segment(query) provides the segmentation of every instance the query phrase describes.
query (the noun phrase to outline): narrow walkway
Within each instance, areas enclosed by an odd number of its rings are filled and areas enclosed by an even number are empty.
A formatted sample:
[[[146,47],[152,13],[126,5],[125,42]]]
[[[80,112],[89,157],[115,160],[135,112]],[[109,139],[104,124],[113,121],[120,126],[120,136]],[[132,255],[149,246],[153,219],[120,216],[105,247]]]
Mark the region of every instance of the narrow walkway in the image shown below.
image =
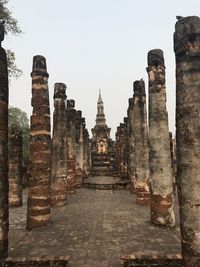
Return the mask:
[[[128,190],[96,190],[85,188],[77,189],[77,193],[69,197],[67,206],[52,209],[51,219],[52,223],[48,226],[30,231],[25,231],[26,211],[26,205],[22,208],[15,208],[10,210],[9,252],[9,256],[14,257],[49,255],[54,256],[64,256],[69,255],[71,258],[71,267],[115,267],[120,266],[120,262],[119,258],[121,254],[125,255],[132,254],[154,254],[159,255],[176,254],[180,253],[179,229],[178,224],[174,230],[159,228],[152,226],[149,221],[149,208],[136,206],[135,196],[130,194]]]

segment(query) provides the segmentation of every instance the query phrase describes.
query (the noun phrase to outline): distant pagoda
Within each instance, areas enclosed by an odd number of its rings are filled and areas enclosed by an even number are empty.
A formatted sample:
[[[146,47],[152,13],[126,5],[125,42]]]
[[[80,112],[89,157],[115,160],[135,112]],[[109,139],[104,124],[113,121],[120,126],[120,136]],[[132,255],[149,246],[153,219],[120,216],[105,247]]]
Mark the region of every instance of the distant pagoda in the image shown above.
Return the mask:
[[[104,104],[101,96],[101,92],[99,89],[99,95],[97,105],[96,125],[92,129],[91,150],[91,154],[92,168],[91,172],[95,175],[112,175],[115,168],[115,157],[113,147],[114,149],[114,143],[110,137],[110,133],[111,129],[106,125],[106,121],[104,111]]]

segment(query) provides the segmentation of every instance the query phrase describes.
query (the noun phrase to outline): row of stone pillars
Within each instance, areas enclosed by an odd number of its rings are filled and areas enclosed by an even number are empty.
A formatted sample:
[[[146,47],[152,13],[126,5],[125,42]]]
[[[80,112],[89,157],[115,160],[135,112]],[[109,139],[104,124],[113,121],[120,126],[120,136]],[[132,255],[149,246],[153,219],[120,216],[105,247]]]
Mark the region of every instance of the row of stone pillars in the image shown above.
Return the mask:
[[[130,178],[132,191],[136,191],[138,203],[146,203],[150,196],[151,217],[153,222],[160,225],[174,226],[173,197],[172,174],[170,151],[170,147],[166,106],[165,77],[165,68],[162,50],[156,49],[149,52],[148,57],[149,95],[149,138],[148,135],[146,117],[146,100],[143,80],[134,82],[134,95],[129,101],[128,118],[125,122],[128,130],[127,137],[122,140],[128,140],[128,153],[124,156],[119,150],[119,158],[126,158],[128,174]],[[76,112],[75,131],[76,142],[66,145],[69,135],[60,131],[60,125],[67,125],[61,114],[67,114],[62,111],[58,112],[57,108],[64,107],[65,97],[65,85],[56,83],[54,96],[55,104],[55,113],[54,119],[62,117],[61,121],[57,124],[55,132],[59,133],[56,138],[51,144],[48,84],[48,74],[46,70],[46,62],[44,57],[36,56],[33,63],[32,82],[32,98],[33,114],[31,118],[30,154],[31,163],[28,200],[27,229],[48,224],[50,216],[51,200],[65,202],[65,193],[69,185],[70,191],[73,186],[74,182],[68,183],[69,173],[72,181],[74,169],[81,173],[81,177],[87,174],[88,169],[82,170],[89,162],[88,149],[88,134],[85,128],[85,122],[80,112]],[[200,89],[200,17],[186,17],[179,20],[176,24],[174,38],[174,49],[176,57],[176,126],[177,154],[177,181],[180,211],[180,216],[182,251],[185,267],[200,267],[200,177],[199,165],[200,159]],[[4,38],[4,28],[2,23],[0,29],[0,258],[1,264],[8,252],[8,79],[6,53],[1,44]],[[62,173],[51,170],[52,149],[60,151],[60,158],[56,161],[60,161]],[[66,153],[67,149],[71,145],[76,148],[76,153]],[[61,177],[66,181],[63,192],[59,186]],[[124,124],[117,132],[124,134]],[[55,181],[51,189],[51,173]],[[73,110],[74,105],[68,102],[68,108]],[[73,166],[73,171],[69,172],[68,165]],[[77,142],[83,145],[77,149]],[[65,149],[61,151],[61,142]],[[51,192],[56,192],[53,199]],[[125,145],[121,145],[123,152]],[[67,175],[63,170],[67,171]]]
[[[127,111],[128,119],[124,118],[124,124],[119,125],[116,135],[116,148],[117,154],[122,155],[119,166],[127,164],[128,165],[126,174],[129,178],[131,192],[136,193],[136,200],[139,205],[150,205],[151,215],[151,220],[154,224],[163,226],[174,227],[175,223],[174,211],[173,207],[174,203],[173,189],[172,168],[172,164],[168,125],[168,117],[166,109],[165,71],[163,52],[159,48],[148,52],[148,64],[147,71],[149,79],[149,97],[148,114],[149,122],[147,127],[147,114],[146,101],[145,84],[143,80],[138,80],[133,83],[134,92],[133,97],[129,99],[129,106]],[[127,147],[127,156],[123,155],[124,147]],[[121,172],[117,173],[122,177]]]
[[[173,192],[176,184],[177,185],[180,211],[180,220],[184,266],[200,266],[200,200],[199,196],[200,190],[200,173],[199,169],[200,155],[200,86],[200,17],[187,17],[185,18],[180,18],[176,24],[174,36],[174,49],[176,57],[176,142],[172,140],[172,136],[168,128],[168,117],[166,106],[165,69],[163,50],[155,49],[148,52],[148,65],[147,70],[149,81],[149,95],[148,116],[149,122],[147,128],[146,113],[146,100],[143,80],[134,82],[134,93],[133,97],[129,99],[127,131],[124,131],[124,124],[120,124],[117,130],[116,137],[116,150],[118,155],[123,155],[123,146],[119,140],[128,138],[128,143],[127,156],[121,156],[119,162],[119,166],[123,166],[127,164],[127,175],[130,181],[131,192],[136,192],[138,204],[147,204],[150,200],[151,221],[158,225],[163,225],[171,227],[175,226],[174,205],[174,196]],[[119,168],[117,173],[122,177]],[[177,160],[177,166],[174,164]],[[173,180],[175,175],[176,180]]]
[[[63,83],[55,83],[54,90],[53,136],[51,141],[50,113],[48,85],[48,76],[46,65],[46,59],[42,56],[35,56],[33,59],[33,70],[31,74],[32,80],[32,99],[33,113],[31,117],[30,140],[30,178],[28,186],[27,221],[27,229],[31,229],[35,227],[47,225],[50,221],[50,214],[51,206],[61,206],[66,204],[68,194],[75,192],[76,187],[81,186],[84,178],[88,175],[89,165],[89,157],[87,148],[89,141],[89,137],[81,111],[75,111],[75,100],[66,100],[66,85]]]

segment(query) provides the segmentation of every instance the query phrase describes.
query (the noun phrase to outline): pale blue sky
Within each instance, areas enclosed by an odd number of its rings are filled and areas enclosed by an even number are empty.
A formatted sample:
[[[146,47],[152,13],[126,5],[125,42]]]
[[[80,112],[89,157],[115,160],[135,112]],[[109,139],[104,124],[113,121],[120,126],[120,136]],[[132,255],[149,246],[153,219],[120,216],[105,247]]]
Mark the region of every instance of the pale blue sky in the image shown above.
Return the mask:
[[[64,82],[67,86],[67,97],[76,100],[76,108],[82,110],[83,115],[86,119],[87,127],[91,135],[90,129],[94,126],[96,115],[96,106],[99,88],[101,88],[102,96],[104,103],[104,108],[108,126],[112,128],[112,138],[116,132],[116,128],[126,115],[128,100],[133,94],[132,84],[134,80],[143,78],[146,83],[146,92],[148,92],[147,74],[146,72],[148,51],[157,47],[164,51],[166,69],[167,89],[167,106],[169,114],[169,124],[170,130],[175,131],[175,62],[173,48],[173,34],[177,15],[187,16],[194,15],[200,16],[200,0],[194,0],[189,1],[183,0],[151,0],[73,0],[10,0],[9,7],[13,12],[13,16],[17,18],[20,26],[25,33],[19,37],[8,36],[3,44],[5,48],[9,48],[16,52],[16,63],[23,71],[23,75],[20,79],[11,81],[10,90],[10,105],[19,107],[30,115],[32,111],[31,104],[31,80],[30,76],[33,56],[39,54],[46,57],[49,76],[49,86],[51,106],[51,114],[53,114],[53,87],[55,82]]]

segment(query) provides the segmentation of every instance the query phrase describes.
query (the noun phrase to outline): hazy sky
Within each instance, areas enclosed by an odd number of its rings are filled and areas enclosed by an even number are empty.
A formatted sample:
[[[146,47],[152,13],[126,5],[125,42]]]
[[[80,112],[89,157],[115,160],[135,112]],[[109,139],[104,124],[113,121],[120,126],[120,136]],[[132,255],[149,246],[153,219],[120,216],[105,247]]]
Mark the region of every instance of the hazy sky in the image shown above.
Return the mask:
[[[31,102],[31,81],[30,74],[32,67],[32,59],[34,55],[42,55],[46,57],[49,76],[49,86],[51,106],[51,114],[53,114],[53,88],[55,82],[64,82],[67,86],[67,98],[76,100],[76,109],[82,110],[89,132],[95,123],[99,88],[101,89],[107,123],[112,129],[113,138],[117,127],[127,112],[128,100],[133,94],[133,81],[143,78],[146,83],[146,93],[148,91],[147,75],[146,71],[148,50],[159,48],[164,51],[166,69],[167,107],[169,114],[169,124],[170,130],[175,131],[175,62],[173,48],[173,34],[177,15],[187,16],[194,15],[200,16],[200,0],[151,0],[56,0],[9,0],[9,8],[17,19],[24,34],[19,37],[8,36],[2,45],[6,48],[11,48],[16,54],[16,63],[23,71],[23,76],[17,80],[12,80],[10,86],[10,105],[18,107],[27,112],[29,117],[32,111]]]

